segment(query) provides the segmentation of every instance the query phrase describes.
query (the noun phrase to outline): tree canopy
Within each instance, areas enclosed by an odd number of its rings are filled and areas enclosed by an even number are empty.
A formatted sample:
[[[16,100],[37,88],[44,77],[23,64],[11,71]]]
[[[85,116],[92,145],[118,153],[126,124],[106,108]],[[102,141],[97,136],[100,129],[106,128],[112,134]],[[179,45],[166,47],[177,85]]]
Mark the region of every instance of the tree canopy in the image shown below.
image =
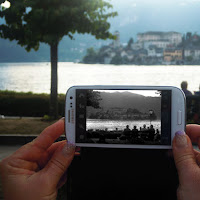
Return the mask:
[[[2,9],[0,12],[0,17],[5,19],[6,24],[0,25],[0,36],[3,38],[7,38],[11,40],[17,40],[19,45],[24,46],[28,50],[33,49],[37,50],[39,47],[39,42],[43,42],[50,45],[58,42],[66,35],[72,39],[75,32],[80,33],[86,33],[94,35],[98,39],[114,38],[109,31],[110,25],[108,21],[107,22],[108,18],[116,16],[118,14],[115,12],[107,12],[113,8],[111,4],[102,0],[44,0],[42,1],[38,0],[9,0],[11,6],[6,9]],[[0,0],[0,5],[6,1],[4,0]]]
[[[87,106],[90,106],[96,109],[102,108],[100,106],[100,102],[102,99],[100,94],[101,93],[96,91],[90,90],[88,90],[87,93]]]

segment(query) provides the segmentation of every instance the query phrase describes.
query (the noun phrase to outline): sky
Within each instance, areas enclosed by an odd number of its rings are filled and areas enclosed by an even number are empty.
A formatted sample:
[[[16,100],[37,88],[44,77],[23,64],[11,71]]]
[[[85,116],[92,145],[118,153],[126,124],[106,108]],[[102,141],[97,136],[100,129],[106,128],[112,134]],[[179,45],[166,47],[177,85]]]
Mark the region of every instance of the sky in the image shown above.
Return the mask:
[[[156,90],[93,90],[99,92],[113,93],[117,93],[115,92],[120,93],[128,92],[130,93],[137,94],[148,97],[160,97],[160,92]]]
[[[5,2],[1,4],[2,7],[9,8],[10,6],[10,2],[9,1],[5,1]]]
[[[123,42],[127,41],[131,36],[135,38],[138,32],[155,31],[175,31],[180,32],[183,34],[189,32],[195,32],[200,33],[200,21],[199,23],[200,15],[200,0],[104,0],[112,3],[113,7],[112,11],[118,11],[118,16],[114,18],[108,19],[111,23],[111,32],[120,31]],[[5,0],[4,6],[9,8],[9,2]]]
[[[122,42],[127,42],[127,38],[130,38],[131,36],[136,39],[137,33],[141,32],[152,31],[174,31],[186,34],[187,32],[198,33],[200,34],[200,0],[112,0],[110,1],[113,6],[113,11],[118,11],[118,16],[111,20],[111,31],[119,30],[121,35]]]
[[[154,7],[156,5],[166,6],[173,5],[177,7],[178,6],[185,6],[193,4],[197,4],[196,5],[200,3],[200,0],[110,0],[111,3],[114,4],[117,2],[118,3],[122,6],[123,5],[128,4],[130,8],[131,7],[135,7],[143,5],[151,5],[149,6]]]

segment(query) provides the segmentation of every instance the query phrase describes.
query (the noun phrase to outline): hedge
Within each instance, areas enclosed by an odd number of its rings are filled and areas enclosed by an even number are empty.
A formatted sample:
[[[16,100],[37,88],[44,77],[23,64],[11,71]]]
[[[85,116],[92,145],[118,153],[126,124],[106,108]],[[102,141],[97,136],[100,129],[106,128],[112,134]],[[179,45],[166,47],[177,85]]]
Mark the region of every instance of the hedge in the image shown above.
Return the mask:
[[[42,117],[45,115],[49,115],[49,107],[50,95],[48,94],[35,94],[30,92],[26,93],[21,92],[5,91],[0,91],[0,115],[11,116],[23,116],[38,117]],[[200,96],[191,96],[187,97],[187,123],[195,123],[200,124]],[[64,116],[65,109],[65,95],[63,94],[59,94],[58,97],[58,113],[60,116]]]
[[[22,92],[4,91],[0,91],[0,115],[11,116],[25,116],[38,117],[42,117],[45,115],[49,115],[49,107],[50,95],[48,94],[34,94],[30,92],[26,93]],[[64,116],[65,96],[66,95],[60,94],[58,96],[58,111],[60,116]]]

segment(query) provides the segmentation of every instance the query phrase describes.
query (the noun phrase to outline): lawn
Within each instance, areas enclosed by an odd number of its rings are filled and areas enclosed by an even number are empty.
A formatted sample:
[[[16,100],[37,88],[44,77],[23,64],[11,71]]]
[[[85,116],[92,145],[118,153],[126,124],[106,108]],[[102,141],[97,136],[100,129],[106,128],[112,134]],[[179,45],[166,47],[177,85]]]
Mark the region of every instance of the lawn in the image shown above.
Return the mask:
[[[42,130],[43,130],[48,126],[54,123],[56,121],[45,121],[41,119],[35,118],[37,119],[31,118],[32,119],[26,118],[20,118],[18,119],[0,119],[0,134],[12,134],[30,135],[36,135],[40,134]]]

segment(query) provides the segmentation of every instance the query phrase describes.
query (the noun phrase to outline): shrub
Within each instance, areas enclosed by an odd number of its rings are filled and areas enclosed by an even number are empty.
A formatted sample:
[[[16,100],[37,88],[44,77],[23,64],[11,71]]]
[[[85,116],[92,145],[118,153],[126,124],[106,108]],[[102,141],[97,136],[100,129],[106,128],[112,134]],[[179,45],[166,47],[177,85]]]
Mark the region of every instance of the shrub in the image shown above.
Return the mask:
[[[49,105],[50,95],[48,94],[34,94],[30,92],[26,93],[22,92],[4,91],[0,91],[0,113],[1,115],[12,116],[24,116],[41,117],[45,115],[49,115]],[[61,94],[59,95],[58,96],[58,101],[59,115],[63,116],[64,114],[65,96]]]

